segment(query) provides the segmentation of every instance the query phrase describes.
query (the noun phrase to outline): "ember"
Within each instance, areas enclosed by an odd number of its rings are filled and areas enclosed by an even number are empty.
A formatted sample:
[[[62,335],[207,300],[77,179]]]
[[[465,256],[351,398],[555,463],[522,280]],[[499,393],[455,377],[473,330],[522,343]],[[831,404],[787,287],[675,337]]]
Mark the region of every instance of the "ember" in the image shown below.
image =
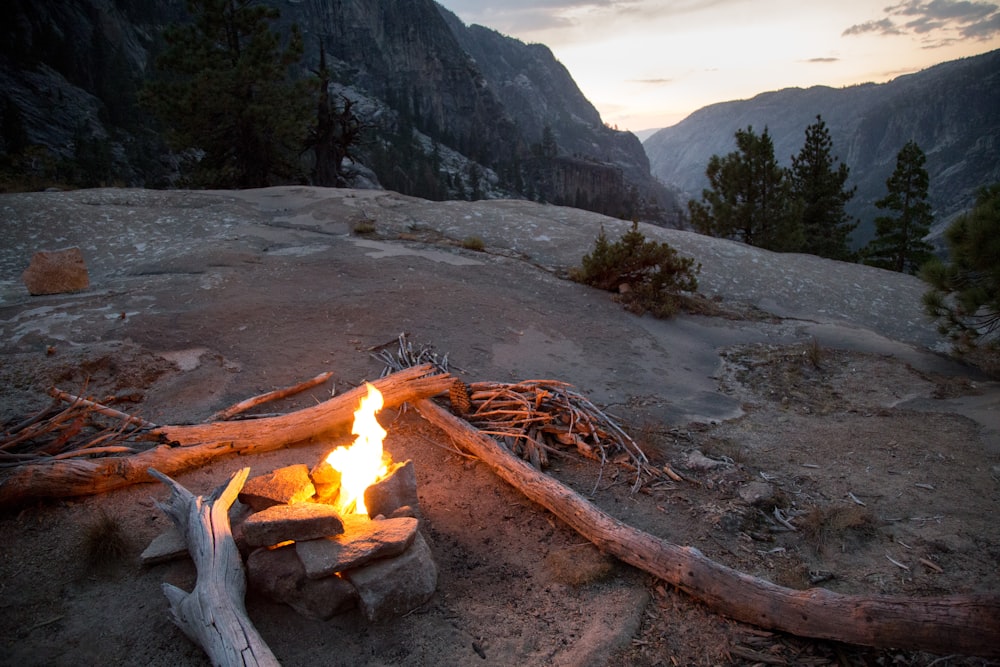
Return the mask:
[[[361,402],[354,414],[354,424],[352,432],[356,437],[352,445],[335,449],[326,457],[326,461],[332,468],[340,473],[340,494],[336,502],[337,510],[343,514],[368,514],[364,499],[365,489],[386,475],[391,462],[383,450],[383,442],[386,432],[376,419],[376,414],[383,406],[383,398],[379,390],[370,383],[366,383],[368,394]]]

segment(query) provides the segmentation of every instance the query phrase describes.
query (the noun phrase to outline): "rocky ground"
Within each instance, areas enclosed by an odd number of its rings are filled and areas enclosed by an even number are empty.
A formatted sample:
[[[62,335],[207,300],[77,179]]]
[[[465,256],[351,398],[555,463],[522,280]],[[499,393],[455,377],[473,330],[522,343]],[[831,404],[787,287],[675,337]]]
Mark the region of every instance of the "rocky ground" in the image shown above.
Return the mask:
[[[919,312],[920,282],[911,277],[799,255],[780,255],[675,230],[642,229],[702,262],[701,292],[715,299],[726,316],[683,315],[666,321],[628,315],[606,295],[561,278],[589,248],[602,224],[612,237],[626,224],[589,213],[522,202],[432,203],[383,192],[280,188],[236,193],[105,190],[0,196],[0,337],[0,420],[7,423],[45,406],[50,385],[95,396],[128,396],[119,407],[158,423],[194,423],[239,400],[333,370],[330,384],[263,409],[282,412],[306,406],[381,373],[372,353],[401,334],[449,356],[453,372],[467,381],[548,378],[568,381],[621,422],[655,462],[683,474],[684,481],[659,480],[632,494],[629,472],[570,456],[557,458],[547,471],[620,520],[758,577],[798,589],[815,585],[846,593],[881,592],[919,596],[999,590],[1000,533],[991,519],[1000,502],[1000,396],[996,383],[940,354],[941,341]],[[402,618],[370,626],[358,612],[316,622],[250,593],[248,613],[283,665],[438,665],[995,664],[982,658],[867,649],[793,637],[726,620],[648,575],[611,559],[460,451],[410,409],[383,414],[389,452],[416,465],[425,535],[440,569],[438,591],[428,603]],[[165,497],[165,487],[145,485],[90,497],[33,502],[0,515],[0,645],[7,665],[207,665],[203,653],[169,622],[161,582],[192,588],[195,572],[188,561],[141,568],[136,556],[168,523],[151,499]],[[29,298],[19,279],[33,250],[80,246],[91,270],[91,288],[79,294]],[[313,463],[338,441],[218,461],[177,476],[193,492],[206,494],[246,464],[257,474],[295,463]],[[95,564],[89,546],[104,514],[125,532],[122,557]],[[486,252],[463,249],[476,237]]]

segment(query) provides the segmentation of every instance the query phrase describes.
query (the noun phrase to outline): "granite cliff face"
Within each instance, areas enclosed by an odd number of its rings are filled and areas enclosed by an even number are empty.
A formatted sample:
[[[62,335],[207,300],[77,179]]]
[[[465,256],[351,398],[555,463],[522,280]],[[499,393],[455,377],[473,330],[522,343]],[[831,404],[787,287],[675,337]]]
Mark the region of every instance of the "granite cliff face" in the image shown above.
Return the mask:
[[[703,108],[676,125],[656,132],[644,142],[654,176],[684,192],[684,199],[699,198],[707,182],[704,171],[712,154],[724,155],[735,150],[734,132],[751,125],[758,133],[767,127],[774,141],[776,158],[787,166],[802,147],[805,129],[820,114],[828,127],[836,155],[852,169],[848,185],[857,185],[857,192],[847,211],[862,220],[854,241],[863,244],[873,233],[873,218],[879,214],[873,203],[885,195],[885,182],[895,166],[896,154],[908,140],[915,139],[925,153],[930,181],[929,195],[937,219],[942,225],[974,202],[976,189],[1000,180],[1000,50],[983,55],[946,63],[882,84],[867,84],[841,89],[818,87],[764,93],[749,100],[722,103]]]
[[[305,77],[318,63],[321,44],[333,72],[333,91],[354,101],[356,113],[373,128],[374,139],[361,153],[360,158],[384,187],[431,198],[524,197],[591,208],[609,214],[667,221],[673,213],[674,201],[650,175],[647,158],[636,136],[607,128],[565,69],[543,45],[528,45],[480,26],[468,26],[431,0],[302,0],[268,1],[280,10],[279,29],[286,32],[295,23],[302,32],[307,50],[299,73]],[[187,18],[184,0],[68,0],[64,4],[10,0],[0,11],[0,81],[3,113],[2,156],[23,155],[26,150],[61,167],[61,178],[82,185],[122,184],[154,186],[167,184],[171,168],[149,118],[135,102],[144,79],[152,74],[164,27]],[[555,151],[542,153],[539,148],[546,129],[555,140]]]

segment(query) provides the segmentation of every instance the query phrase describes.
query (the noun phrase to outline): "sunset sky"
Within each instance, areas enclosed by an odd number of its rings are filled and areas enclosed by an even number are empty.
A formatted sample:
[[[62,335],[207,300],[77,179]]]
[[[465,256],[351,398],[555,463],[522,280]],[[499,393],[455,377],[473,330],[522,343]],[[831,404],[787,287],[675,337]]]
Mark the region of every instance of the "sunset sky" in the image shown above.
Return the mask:
[[[576,0],[438,0],[468,24],[478,23],[529,43],[538,42],[549,46],[608,124],[635,131],[672,125],[699,108],[717,102],[748,98],[765,91],[820,84],[838,87],[867,82],[881,82],[943,62],[1000,48],[1000,3],[975,0],[910,0],[894,4],[891,0]]]

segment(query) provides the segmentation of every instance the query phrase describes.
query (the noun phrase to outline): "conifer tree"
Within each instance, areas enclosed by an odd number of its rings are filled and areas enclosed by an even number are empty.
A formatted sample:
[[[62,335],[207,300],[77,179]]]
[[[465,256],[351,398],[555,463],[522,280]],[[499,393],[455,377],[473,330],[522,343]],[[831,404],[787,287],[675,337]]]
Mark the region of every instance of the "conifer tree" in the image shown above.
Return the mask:
[[[887,210],[892,213],[875,219],[876,236],[862,251],[863,261],[868,264],[900,272],[914,273],[926,262],[932,258],[933,248],[922,239],[929,233],[933,217],[928,197],[929,176],[924,168],[926,157],[916,142],[910,139],[898,153],[895,171],[886,181],[887,195],[875,203],[879,209]]]
[[[168,139],[176,150],[193,152],[199,156],[191,166],[193,184],[214,187],[259,187],[301,179],[298,156],[307,131],[310,99],[303,82],[292,82],[288,69],[301,59],[303,48],[298,30],[294,27],[288,44],[282,49],[279,35],[270,29],[270,23],[278,18],[278,10],[247,0],[187,0],[194,23],[172,26],[165,31],[166,50],[156,61],[161,75],[146,86],[142,98],[166,126]]]
[[[853,259],[848,243],[850,233],[858,226],[858,221],[847,215],[844,208],[855,193],[856,188],[844,189],[850,170],[843,162],[834,169],[834,163],[840,159],[832,156],[832,140],[824,121],[818,114],[815,123],[806,128],[804,145],[798,155],[792,157],[790,176],[793,195],[798,199],[801,206],[803,241],[802,251],[824,257],[841,260]]]
[[[792,196],[786,170],[780,167],[775,160],[773,143],[767,129],[759,137],[749,128],[735,132],[738,150],[723,157],[714,154],[710,159],[706,172],[711,188],[703,190],[702,202],[689,201],[689,209],[693,226],[702,233],[737,240],[763,248],[780,251],[797,251],[801,247],[802,235],[796,202]]]
[[[946,264],[934,258],[921,269],[921,277],[930,283],[933,289],[924,295],[924,303],[929,315],[937,319],[941,332],[953,338],[963,349],[985,342],[995,348],[1000,346],[1000,182],[982,190],[973,209],[956,220],[945,232],[950,261]]]

